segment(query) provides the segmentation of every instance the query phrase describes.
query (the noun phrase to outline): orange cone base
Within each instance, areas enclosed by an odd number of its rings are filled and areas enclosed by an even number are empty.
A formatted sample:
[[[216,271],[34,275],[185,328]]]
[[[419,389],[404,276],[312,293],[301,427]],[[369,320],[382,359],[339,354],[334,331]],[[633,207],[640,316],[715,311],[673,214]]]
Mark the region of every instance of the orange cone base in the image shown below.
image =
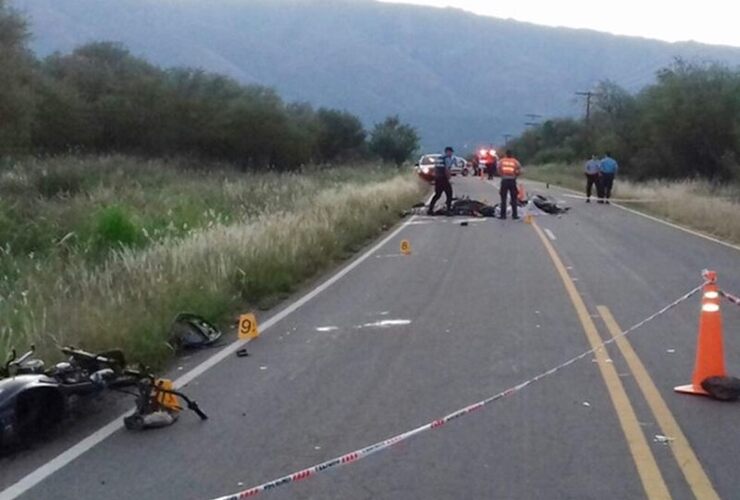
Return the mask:
[[[708,393],[700,386],[696,386],[692,384],[687,384],[689,385],[678,386],[674,388],[675,392],[698,395],[708,396]]]

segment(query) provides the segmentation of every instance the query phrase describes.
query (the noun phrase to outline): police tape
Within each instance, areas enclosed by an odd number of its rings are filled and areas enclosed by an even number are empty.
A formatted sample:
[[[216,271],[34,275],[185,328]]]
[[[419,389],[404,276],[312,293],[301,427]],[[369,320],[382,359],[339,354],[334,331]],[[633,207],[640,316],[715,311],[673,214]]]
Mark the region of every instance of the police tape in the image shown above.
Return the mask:
[[[496,401],[512,395],[531,385],[564,369],[589,356],[633,332],[687,300],[704,288],[705,283],[683,295],[679,298],[648,317],[620,333],[610,338],[599,345],[576,356],[553,368],[539,374],[517,385],[511,387],[490,397],[460,409],[443,417],[411,430],[351,452],[254,487],[232,494],[220,497],[213,500],[239,500],[252,497],[288,484],[304,480],[330,469],[350,464],[358,461],[380,451],[385,450],[418,434],[438,428],[454,420],[474,412]]]
[[[724,291],[719,291],[720,295],[722,296],[730,302],[736,305],[740,305],[740,297],[734,295]]]

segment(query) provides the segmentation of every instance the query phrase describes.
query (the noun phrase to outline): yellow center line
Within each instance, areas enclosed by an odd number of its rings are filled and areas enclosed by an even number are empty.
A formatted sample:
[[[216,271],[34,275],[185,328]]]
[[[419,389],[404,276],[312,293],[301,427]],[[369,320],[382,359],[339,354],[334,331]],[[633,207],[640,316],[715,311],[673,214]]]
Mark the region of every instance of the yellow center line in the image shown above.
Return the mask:
[[[607,362],[607,355],[606,350],[602,348],[595,352],[598,365],[617,415],[646,494],[649,499],[671,499],[669,491],[637,418],[635,411],[613,364]],[[567,292],[573,304],[589,343],[592,349],[597,349],[602,343],[601,338],[583,299],[577,290],[562,261],[552,245],[538,225],[534,221],[533,226],[549,255],[563,282]]]
[[[617,337],[616,343],[622,353],[663,433],[673,438],[671,449],[680,468],[695,497],[702,500],[711,500],[720,498],[676,420],[667,405],[645,367],[637,355],[626,336]],[[598,311],[612,336],[617,336],[623,331],[617,323],[607,306],[597,306]]]

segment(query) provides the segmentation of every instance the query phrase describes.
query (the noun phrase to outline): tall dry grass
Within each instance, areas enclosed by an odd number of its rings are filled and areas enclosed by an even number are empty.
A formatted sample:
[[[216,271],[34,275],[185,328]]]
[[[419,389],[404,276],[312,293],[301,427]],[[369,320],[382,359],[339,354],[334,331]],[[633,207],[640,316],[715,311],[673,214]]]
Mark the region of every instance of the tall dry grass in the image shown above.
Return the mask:
[[[626,206],[697,230],[730,242],[740,243],[740,186],[730,184],[721,185],[702,180],[660,181],[660,180],[636,183],[619,177],[615,183],[613,196],[620,199],[635,200],[635,202],[621,202]],[[528,178],[581,191],[585,189],[585,180],[580,166],[557,164],[529,167],[526,172]]]
[[[399,213],[418,200],[424,189],[414,177],[386,172],[383,180],[365,178],[344,173],[328,182],[315,183],[311,175],[330,175],[326,173],[308,174],[306,179],[296,178],[297,182],[323,187],[312,192],[286,187],[284,209],[265,201],[269,209],[250,213],[237,220],[213,220],[185,233],[166,235],[142,247],[131,247],[113,251],[100,263],[93,265],[83,258],[55,259],[36,259],[0,296],[0,355],[14,345],[20,348],[32,343],[51,356],[55,345],[76,344],[93,350],[118,346],[127,350],[131,357],[153,365],[160,364],[170,353],[165,343],[168,325],[179,311],[191,311],[213,319],[222,318],[240,308],[257,305],[262,300],[291,292],[301,283],[354,250],[399,218]],[[231,196],[240,197],[239,183],[226,187]]]

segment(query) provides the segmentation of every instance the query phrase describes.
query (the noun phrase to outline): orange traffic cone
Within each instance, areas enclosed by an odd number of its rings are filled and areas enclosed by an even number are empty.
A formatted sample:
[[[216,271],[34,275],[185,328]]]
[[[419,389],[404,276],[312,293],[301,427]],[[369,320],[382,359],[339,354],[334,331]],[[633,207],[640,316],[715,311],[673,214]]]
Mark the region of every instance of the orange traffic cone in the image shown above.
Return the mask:
[[[700,316],[696,360],[691,384],[675,387],[676,392],[701,395],[708,395],[701,385],[702,381],[709,377],[716,376],[726,376],[723,347],[722,326],[720,307],[720,297],[718,289],[716,271],[704,271],[703,277],[708,281],[703,290],[702,303]]]

